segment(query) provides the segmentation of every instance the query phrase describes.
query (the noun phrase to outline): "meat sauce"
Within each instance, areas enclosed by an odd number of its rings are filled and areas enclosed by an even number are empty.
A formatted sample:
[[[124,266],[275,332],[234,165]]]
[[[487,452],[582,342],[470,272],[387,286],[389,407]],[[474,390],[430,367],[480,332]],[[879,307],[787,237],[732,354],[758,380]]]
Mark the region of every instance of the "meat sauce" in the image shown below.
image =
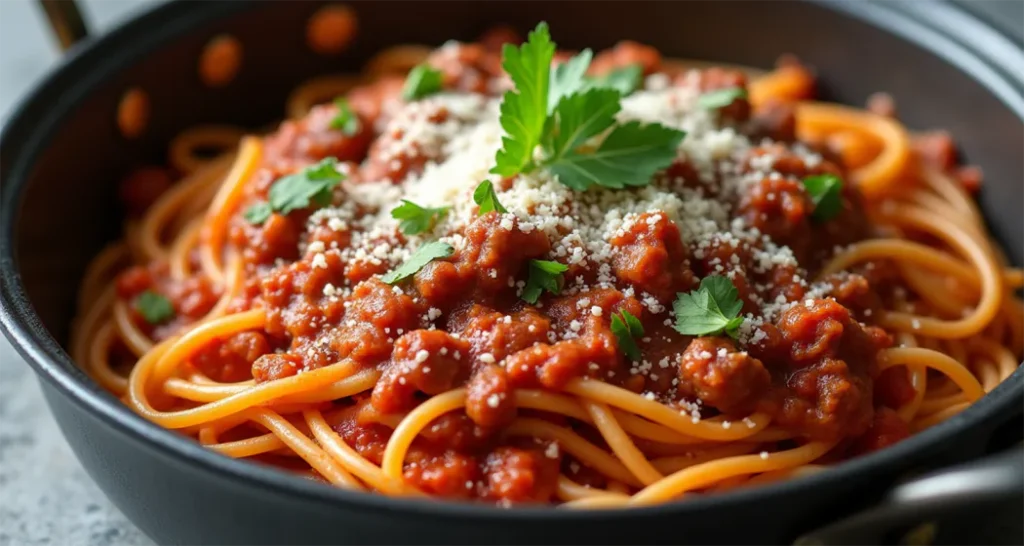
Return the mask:
[[[559,390],[575,378],[596,378],[648,396],[681,410],[740,419],[756,411],[771,413],[774,424],[800,436],[822,439],[854,438],[854,452],[873,451],[908,434],[891,410],[914,395],[904,374],[878,373],[877,352],[893,343],[887,333],[871,324],[872,311],[881,308],[881,297],[866,277],[849,272],[827,278],[829,294],[812,293],[808,281],[837,247],[868,237],[871,231],[854,188],[844,186],[841,213],[827,224],[813,221],[811,198],[797,179],[814,174],[844,174],[840,166],[825,159],[811,161],[794,140],[792,109],[776,104],[755,115],[742,97],[721,112],[723,122],[759,138],[736,165],[755,179],[726,201],[732,215],[791,252],[795,260],[764,263],[764,244],[722,236],[695,244],[685,241],[679,225],[656,211],[644,211],[610,238],[610,281],[599,287],[542,296],[537,306],[521,300],[514,279],[524,279],[530,259],[551,259],[555,243],[545,233],[494,211],[473,218],[461,232],[465,242],[451,258],[430,262],[406,282],[390,286],[379,277],[394,267],[386,260],[344,260],[339,253],[311,249],[347,249],[361,228],[303,211],[274,215],[258,226],[237,214],[230,223],[230,243],[243,250],[246,285],[232,306],[235,311],[261,305],[267,311],[266,331],[245,333],[210,344],[192,359],[192,365],[216,381],[270,381],[345,360],[383,372],[373,391],[337,404],[345,413],[335,428],[346,442],[377,465],[390,434],[386,417],[404,414],[429,397],[464,385],[468,391],[466,409],[437,419],[414,443],[405,464],[405,478],[421,490],[442,496],[508,503],[550,501],[561,468],[587,483],[586,473],[552,443],[506,434],[504,428],[518,416],[538,416],[515,406],[516,388]],[[334,105],[317,106],[303,119],[285,122],[266,138],[260,168],[246,184],[246,203],[265,198],[273,180],[326,157],[336,157],[350,184],[384,180],[397,184],[435,159],[426,148],[389,152],[404,135],[381,130],[397,109],[401,81],[387,78],[354,90],[349,99],[361,123],[354,136],[330,128]],[[670,306],[677,293],[695,289],[701,280],[726,264],[746,314],[758,314],[770,302],[795,302],[740,341],[725,336],[695,337],[679,334],[656,308]],[[171,300],[179,318],[153,329],[138,316],[133,319],[159,340],[209,311],[221,294],[201,277],[172,281],[164,263],[123,272],[117,284],[124,300],[153,289]],[[496,44],[509,37],[500,35],[476,45],[447,45],[429,60],[443,72],[445,89],[494,95],[506,87]],[[635,43],[623,43],[595,57],[594,74],[639,62],[647,75],[663,70],[659,52]],[[632,362],[620,351],[609,321],[624,310],[641,319],[646,335],[637,342],[644,362]],[[682,158],[660,175],[712,197],[719,190]],[[746,84],[743,73],[715,68],[699,74],[701,91]],[[134,210],[153,201],[149,193],[166,185],[159,171],[145,173],[146,187],[127,198]],[[565,278],[592,285],[607,273],[572,262]],[[443,125],[453,114],[442,109],[426,117],[424,124]],[[356,221],[376,213],[357,204],[352,214]],[[683,85],[686,75],[675,74],[667,85]]]

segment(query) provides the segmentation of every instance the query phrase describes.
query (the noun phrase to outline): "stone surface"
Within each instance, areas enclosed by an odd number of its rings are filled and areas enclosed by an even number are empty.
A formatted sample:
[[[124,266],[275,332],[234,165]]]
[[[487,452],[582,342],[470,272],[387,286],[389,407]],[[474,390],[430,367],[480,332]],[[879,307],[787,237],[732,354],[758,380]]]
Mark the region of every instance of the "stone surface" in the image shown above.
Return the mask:
[[[28,367],[4,339],[0,336],[0,546],[71,545],[100,546],[149,546],[153,542],[135,528],[102,494],[75,459],[44,404],[37,382]],[[12,106],[57,59],[59,54],[45,26],[44,18],[33,0],[0,0],[0,120],[5,119]],[[105,28],[153,0],[78,0],[95,30]],[[993,19],[1010,32],[1019,32],[1024,25],[1024,3],[1012,0],[975,0],[971,6],[994,15]]]

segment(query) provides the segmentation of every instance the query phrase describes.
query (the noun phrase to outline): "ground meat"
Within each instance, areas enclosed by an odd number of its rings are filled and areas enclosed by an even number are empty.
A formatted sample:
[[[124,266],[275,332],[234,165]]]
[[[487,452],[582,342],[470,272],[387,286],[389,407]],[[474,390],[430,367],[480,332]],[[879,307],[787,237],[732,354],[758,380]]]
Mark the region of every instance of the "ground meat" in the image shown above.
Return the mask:
[[[386,364],[385,371],[373,390],[372,403],[380,412],[389,413],[407,411],[416,405],[415,393],[420,392],[430,395],[441,394],[466,381],[470,371],[469,343],[440,330],[416,330],[405,334],[396,340],[390,362]]]
[[[293,260],[298,259],[298,246],[300,235],[304,228],[304,219],[301,214],[287,215],[273,213],[262,224],[256,225],[245,223],[246,244],[244,250],[244,258],[247,263],[263,265],[274,264],[278,259]]]
[[[883,308],[883,304],[880,296],[871,286],[866,278],[857,274],[841,274],[837,275],[831,275],[824,280],[833,286],[829,293],[837,302],[849,310],[859,320],[870,323],[880,316]]]
[[[809,218],[814,209],[814,205],[800,181],[789,178],[781,178],[765,177],[750,186],[741,198],[737,212],[750,225],[757,228],[778,244],[789,246],[799,259],[805,254],[811,234]]]
[[[326,157],[332,157],[341,161],[362,160],[373,136],[372,126],[369,118],[360,118],[359,127],[354,135],[346,135],[341,129],[330,127],[339,109],[333,104],[315,105],[307,115],[297,120],[284,121],[277,131],[271,134],[265,141],[263,151],[263,160],[268,163],[283,162],[288,165],[298,161],[304,164],[316,162]]]
[[[771,100],[757,109],[752,117],[750,130],[756,138],[767,138],[782,142],[794,142],[796,138],[796,119],[795,112],[796,108],[793,103]]]
[[[679,391],[685,395],[699,398],[705,405],[714,407],[726,414],[745,414],[755,406],[758,400],[769,388],[772,379],[761,362],[744,351],[738,351],[732,342],[722,337],[702,337],[693,340],[684,351],[679,367]]]
[[[485,426],[494,427],[508,424],[516,417],[516,406],[514,396],[504,369],[497,365],[485,365],[479,367],[467,385],[466,413],[475,423]]]
[[[550,328],[550,320],[528,306],[521,311],[506,315],[480,305],[472,305],[468,311],[453,320],[452,326],[461,330],[461,337],[470,343],[470,359],[486,363],[499,362],[503,360],[509,355],[533,345],[546,342]]]
[[[406,481],[427,493],[448,498],[469,498],[475,493],[475,483],[480,477],[480,469],[476,458],[463,452],[434,448],[436,449],[411,449],[407,455],[403,475]]]
[[[315,265],[313,255],[274,270],[262,279],[261,286],[261,295],[268,308],[266,324],[266,331],[272,335],[305,338],[316,336],[325,324],[335,324],[340,320],[344,309],[341,301],[324,294],[323,290],[328,283],[339,284],[343,265],[338,253],[323,253],[323,266]]]
[[[356,408],[352,408],[338,424],[333,427],[347,444],[372,463],[379,466],[382,462],[383,454],[392,431],[386,426],[375,423],[358,423],[356,417],[358,412]]]
[[[874,380],[874,398],[877,405],[882,405],[894,409],[898,409],[914,399],[916,392],[908,376],[907,370],[901,366],[885,369]]]
[[[377,364],[390,356],[395,339],[406,332],[415,329],[425,309],[406,294],[397,294],[390,286],[375,278],[361,283],[355,287],[348,301],[349,305],[344,317],[344,327],[326,330],[321,339],[341,358],[348,358],[367,366]],[[332,305],[336,303],[328,298]]]
[[[439,125],[449,120],[450,113],[445,107],[427,103],[420,103],[416,109],[404,110],[401,119],[389,124],[387,129],[371,145],[366,159],[359,173],[359,179],[367,181],[389,181],[395,183],[400,182],[411,174],[421,173],[427,162],[440,158],[441,150],[423,146],[420,140],[407,138],[408,127],[420,125]]]
[[[873,452],[890,446],[906,438],[910,435],[909,427],[899,416],[895,411],[889,408],[883,407],[875,411],[874,417],[870,428],[859,438],[855,440],[850,448],[851,454],[858,455]]]
[[[850,312],[832,299],[819,299],[796,305],[782,314],[776,325],[781,335],[774,340],[787,348],[788,357],[772,364],[777,367],[788,367],[791,372],[777,376],[785,383],[776,385],[776,394],[781,400],[776,419],[777,424],[814,437],[831,438],[860,434],[870,425],[872,416],[872,378],[878,351],[892,344],[891,339],[881,329],[862,326],[850,316]],[[765,352],[777,354],[781,347]]]
[[[511,276],[517,276],[529,258],[542,258],[550,249],[550,242],[544,233],[536,229],[525,231],[521,228],[519,219],[512,215],[503,215],[496,212],[490,212],[476,218],[465,230],[466,246],[457,259],[458,268],[475,272],[478,290],[488,294],[508,290],[507,280]]]
[[[192,356],[191,363],[209,378],[219,382],[239,382],[253,378],[253,363],[262,356],[272,352],[272,348],[265,335],[259,332],[243,332],[224,339],[217,339],[204,347]]]
[[[548,502],[554,493],[559,471],[560,459],[547,457],[541,447],[526,449],[507,447],[500,447],[488,455],[484,464],[484,472],[486,477],[485,488],[481,497],[501,503]]]
[[[671,300],[675,293],[687,290],[695,284],[692,272],[687,267],[681,267],[688,259],[688,252],[682,241],[678,227],[662,213],[644,213],[639,215],[620,232],[609,240],[615,250],[613,266],[616,275],[620,280],[631,284],[638,289],[649,293],[662,301]]]
[[[418,438],[423,440],[436,447],[446,447],[461,451],[469,451],[476,452],[489,448],[500,431],[498,428],[483,426],[473,421],[467,414],[459,412],[451,412],[439,417],[423,430]]]
[[[520,351],[505,359],[505,368],[511,383],[518,388],[535,388],[539,386],[560,391],[571,380],[585,375],[592,362],[599,369],[609,369],[619,358],[614,337],[602,331],[588,333],[581,338],[559,341],[552,344],[538,344]]]
[[[220,297],[220,290],[206,277],[189,276],[183,279],[176,279],[171,276],[168,264],[164,261],[155,261],[146,266],[134,266],[127,269],[117,276],[115,287],[117,297],[126,302],[129,316],[133,324],[156,341],[164,340],[180,331],[183,326],[190,324],[205,316],[213,309]],[[137,306],[137,299],[146,290],[169,300],[173,308],[173,315],[159,324],[149,324]]]
[[[252,364],[251,373],[257,383],[262,383],[296,375],[303,367],[302,359],[292,355],[286,354],[271,353],[262,355]]]

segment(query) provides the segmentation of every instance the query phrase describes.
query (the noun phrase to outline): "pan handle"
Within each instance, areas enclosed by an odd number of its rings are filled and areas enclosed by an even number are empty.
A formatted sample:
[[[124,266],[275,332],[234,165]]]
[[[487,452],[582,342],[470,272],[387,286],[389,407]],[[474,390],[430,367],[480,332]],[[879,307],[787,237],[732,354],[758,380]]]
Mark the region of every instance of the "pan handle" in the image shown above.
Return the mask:
[[[57,38],[62,50],[66,51],[76,43],[87,37],[89,33],[87,25],[75,0],[37,0],[38,4],[43,10],[54,34]]]
[[[1018,446],[999,454],[924,475],[902,483],[894,488],[875,506],[805,534],[794,541],[795,546],[814,546],[860,544],[881,544],[895,540],[902,544],[930,544],[935,539],[939,517],[970,513],[977,514],[1014,502],[1019,504],[1024,496],[1024,448]]]

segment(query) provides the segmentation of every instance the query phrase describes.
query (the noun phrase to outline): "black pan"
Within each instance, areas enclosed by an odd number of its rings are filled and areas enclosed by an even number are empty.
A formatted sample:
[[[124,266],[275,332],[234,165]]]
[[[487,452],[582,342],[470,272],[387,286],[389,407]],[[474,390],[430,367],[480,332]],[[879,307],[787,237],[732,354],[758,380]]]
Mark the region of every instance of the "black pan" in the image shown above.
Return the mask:
[[[986,183],[980,200],[991,226],[1017,265],[1022,259],[1024,56],[1021,46],[954,6],[930,2],[820,4],[803,2],[524,3],[353,3],[361,32],[352,47],[340,57],[322,57],[305,48],[305,23],[317,4],[316,3],[176,2],[145,13],[99,39],[77,47],[16,110],[1,134],[0,321],[6,334],[39,375],[49,405],[81,462],[115,504],[146,533],[162,543],[368,543],[372,542],[785,543],[799,539],[805,544],[936,539],[954,542],[992,540],[986,518],[1002,511],[1019,524],[1023,483],[1020,449],[955,471],[947,467],[976,459],[998,444],[1000,426],[1011,444],[1020,436],[1024,369],[958,416],[886,450],[846,463],[828,473],[766,487],[630,511],[571,512],[554,509],[499,509],[473,505],[404,500],[347,492],[216,454],[140,418],[85,377],[64,352],[77,286],[87,260],[119,231],[114,182],[133,165],[161,160],[167,140],[182,128],[201,122],[223,122],[258,127],[283,116],[284,97],[295,84],[313,75],[357,69],[373,53],[392,43],[440,43],[449,38],[471,39],[493,23],[508,22],[522,30],[546,19],[564,47],[605,47],[624,37],[650,43],[670,55],[768,67],[780,52],[792,52],[817,67],[831,99],[859,105],[871,91],[887,90],[896,98],[902,119],[913,128],[946,127],[955,133],[969,161],[985,166]],[[197,56],[210,37],[230,32],[243,43],[245,61],[238,79],[223,89],[209,90],[196,77]],[[113,119],[121,94],[134,85],[150,95],[151,123],[143,139],[128,142],[119,136]],[[896,480],[945,466],[945,471],[892,488]],[[1011,528],[1007,543],[1022,543],[1019,527]]]

